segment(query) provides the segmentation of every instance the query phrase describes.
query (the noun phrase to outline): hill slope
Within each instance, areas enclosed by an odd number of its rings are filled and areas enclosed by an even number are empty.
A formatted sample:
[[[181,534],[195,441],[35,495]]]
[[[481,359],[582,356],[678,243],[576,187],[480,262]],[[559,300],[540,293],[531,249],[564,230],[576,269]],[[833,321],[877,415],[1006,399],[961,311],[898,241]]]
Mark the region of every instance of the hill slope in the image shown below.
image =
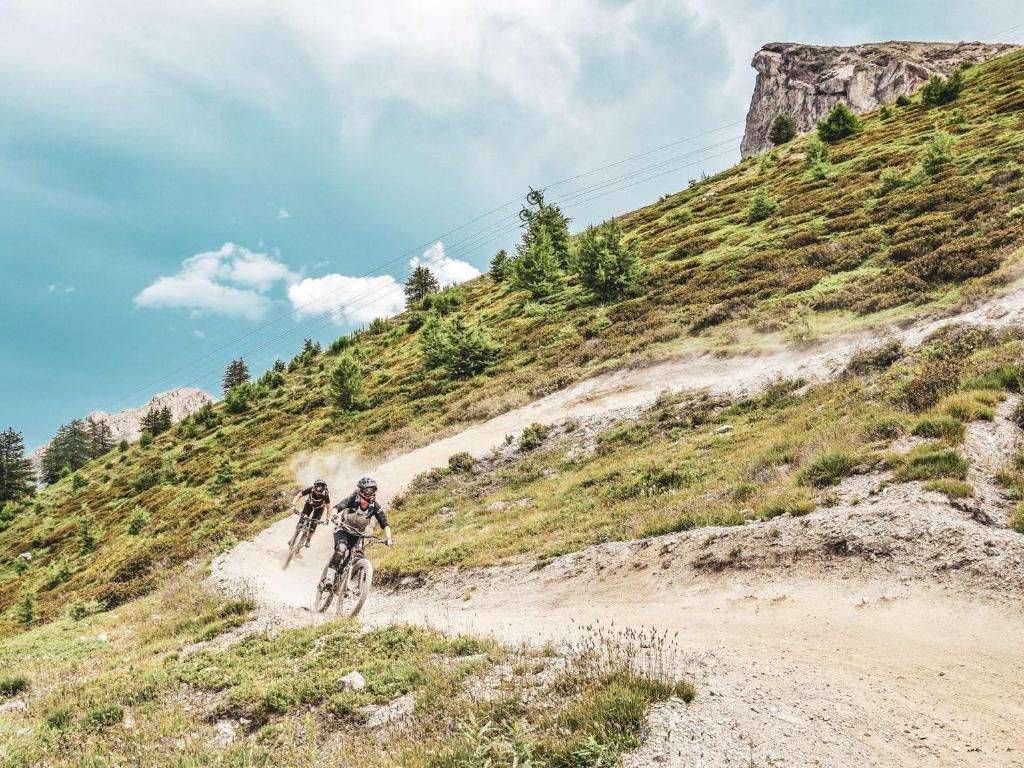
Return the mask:
[[[968,71],[967,87],[955,103],[931,110],[914,103],[890,117],[868,115],[863,134],[835,144],[825,178],[816,178],[804,168],[805,140],[792,142],[758,161],[747,160],[720,175],[621,218],[624,231],[642,247],[648,272],[642,298],[594,305],[575,284],[541,304],[483,276],[454,294],[455,314],[483,323],[503,348],[494,368],[469,380],[445,380],[421,365],[418,322],[408,314],[392,319],[376,333],[363,332],[343,343],[373,367],[367,390],[372,408],[346,415],[331,407],[325,375],[336,352],[298,358],[280,387],[258,387],[257,399],[237,414],[223,406],[186,420],[148,446],[111,454],[23,506],[5,510],[0,550],[9,558],[30,550],[36,558],[26,574],[8,568],[0,584],[0,608],[9,610],[28,591],[44,617],[53,617],[74,595],[112,605],[152,589],[169,569],[197,555],[214,553],[259,530],[283,510],[296,481],[290,463],[296,453],[333,442],[348,447],[356,435],[369,456],[423,444],[460,424],[486,418],[587,377],[671,354],[703,350],[726,354],[848,330],[981,296],[1004,281],[1024,232],[1024,173],[1018,164],[1024,148],[1021,54],[1013,54]],[[879,179],[887,167],[910,172],[927,148],[937,124],[956,136],[951,159],[932,175],[886,190]],[[760,190],[778,202],[778,210],[762,221],[749,221],[748,207]]]

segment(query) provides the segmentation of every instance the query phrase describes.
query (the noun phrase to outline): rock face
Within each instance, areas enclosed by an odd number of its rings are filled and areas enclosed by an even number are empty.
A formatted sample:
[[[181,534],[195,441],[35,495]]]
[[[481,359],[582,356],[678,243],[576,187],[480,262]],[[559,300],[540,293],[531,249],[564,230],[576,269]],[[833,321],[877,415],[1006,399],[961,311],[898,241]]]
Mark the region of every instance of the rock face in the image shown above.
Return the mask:
[[[787,112],[792,115],[800,132],[810,131],[837,101],[843,100],[857,113],[873,110],[881,104],[915,92],[934,74],[949,75],[963,61],[981,62],[1014,50],[1020,46],[976,43],[929,43],[893,41],[847,47],[802,45],[790,43],[769,43],[755,54],[752,65],[758,72],[741,147],[743,157],[759,154],[772,146],[767,136],[776,115]]]
[[[189,387],[183,387],[156,395],[148,402],[139,408],[129,409],[111,414],[101,411],[93,411],[85,418],[106,422],[110,428],[115,441],[127,440],[133,442],[139,439],[141,432],[141,420],[152,409],[160,410],[168,406],[172,415],[172,421],[176,422],[195,412],[208,403],[216,402],[215,398],[203,390]],[[27,454],[38,476],[41,476],[41,462],[48,444],[39,447]]]

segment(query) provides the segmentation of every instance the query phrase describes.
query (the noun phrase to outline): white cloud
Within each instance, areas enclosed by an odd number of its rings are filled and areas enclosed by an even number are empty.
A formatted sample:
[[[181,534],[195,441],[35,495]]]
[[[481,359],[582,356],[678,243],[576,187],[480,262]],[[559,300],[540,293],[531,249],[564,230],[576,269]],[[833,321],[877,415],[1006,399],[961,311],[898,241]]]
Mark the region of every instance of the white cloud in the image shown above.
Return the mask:
[[[205,338],[206,334],[203,330],[199,329],[195,329],[191,332],[193,336],[200,339]]]
[[[150,308],[189,308],[193,317],[209,313],[258,320],[264,316],[271,302],[264,294],[278,282],[292,283],[298,278],[285,264],[265,253],[255,252],[230,242],[217,251],[204,252],[185,259],[179,272],[172,276],[162,276],[134,297],[135,306]]]
[[[439,241],[424,252],[422,257],[413,257],[410,261],[410,267],[414,268],[420,265],[427,266],[437,278],[442,286],[461,283],[474,278],[481,274],[477,268],[467,262],[451,258],[446,255],[443,243]]]
[[[56,291],[58,287],[56,284],[50,284],[48,287],[48,292],[52,293]]]
[[[305,279],[288,287],[288,296],[298,317],[309,316],[329,312],[335,323],[365,323],[379,317],[388,317],[401,311],[404,307],[404,296],[401,285],[390,275],[367,277],[351,277],[338,274],[329,274],[322,277]]]
[[[76,288],[72,285],[54,284],[50,284],[47,288],[48,293],[54,293],[59,291],[63,293],[68,294],[75,292]]]
[[[288,290],[288,297],[299,318],[329,312],[334,323],[366,323],[376,318],[386,318],[401,312],[405,307],[403,285],[393,276],[354,277],[333,273],[317,278],[307,278],[291,285]],[[443,286],[464,282],[479,275],[480,271],[467,262],[447,257],[443,243],[439,241],[424,252],[422,257],[413,257],[408,264],[413,268],[421,264],[430,268]]]
[[[280,220],[285,220],[291,217],[289,212],[285,209],[281,208],[278,212],[277,217]]]

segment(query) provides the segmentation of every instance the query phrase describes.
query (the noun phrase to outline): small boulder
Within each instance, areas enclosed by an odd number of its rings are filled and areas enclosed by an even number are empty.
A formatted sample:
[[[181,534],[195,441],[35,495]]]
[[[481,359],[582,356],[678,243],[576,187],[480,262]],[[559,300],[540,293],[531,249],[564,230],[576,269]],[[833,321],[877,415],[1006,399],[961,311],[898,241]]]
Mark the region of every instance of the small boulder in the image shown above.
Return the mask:
[[[226,747],[232,744],[235,739],[235,729],[233,724],[227,720],[221,720],[214,725],[217,733],[214,739],[214,744],[219,747]]]
[[[342,690],[351,690],[356,691],[361,690],[366,686],[366,682],[363,676],[358,671],[354,671],[338,679],[339,685]]]

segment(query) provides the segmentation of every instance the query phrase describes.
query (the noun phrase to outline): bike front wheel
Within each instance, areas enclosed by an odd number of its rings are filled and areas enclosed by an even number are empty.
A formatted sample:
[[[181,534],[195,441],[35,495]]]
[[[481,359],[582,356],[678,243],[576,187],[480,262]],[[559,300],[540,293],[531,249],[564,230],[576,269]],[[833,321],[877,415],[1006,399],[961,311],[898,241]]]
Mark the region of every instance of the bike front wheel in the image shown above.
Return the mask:
[[[318,583],[314,603],[314,609],[318,612],[324,612],[329,607],[335,596],[337,577],[333,583],[326,583],[329,564],[324,567],[321,578]]]
[[[352,618],[356,616],[364,606],[371,590],[373,577],[373,567],[371,562],[364,557],[356,561],[349,571],[348,578],[339,591],[339,597],[337,608],[339,614]]]

